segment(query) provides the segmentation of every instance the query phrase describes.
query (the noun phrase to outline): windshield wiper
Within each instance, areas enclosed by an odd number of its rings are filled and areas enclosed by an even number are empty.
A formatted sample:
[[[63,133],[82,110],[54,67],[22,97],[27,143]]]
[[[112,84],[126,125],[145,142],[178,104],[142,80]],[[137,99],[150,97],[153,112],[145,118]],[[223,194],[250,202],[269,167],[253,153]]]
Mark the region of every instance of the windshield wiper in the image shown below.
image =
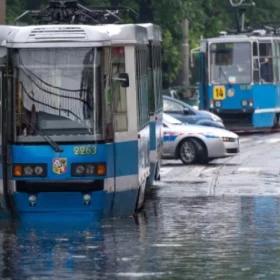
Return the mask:
[[[63,152],[63,149],[49,136],[45,134],[40,130],[34,126],[31,122],[24,118],[23,120],[25,123],[27,125],[37,134],[40,136],[49,143],[49,144],[53,149],[54,151],[58,153],[59,152]]]
[[[228,81],[228,78],[222,66],[220,64],[219,69],[219,78],[221,78],[221,73],[224,77],[226,82]]]

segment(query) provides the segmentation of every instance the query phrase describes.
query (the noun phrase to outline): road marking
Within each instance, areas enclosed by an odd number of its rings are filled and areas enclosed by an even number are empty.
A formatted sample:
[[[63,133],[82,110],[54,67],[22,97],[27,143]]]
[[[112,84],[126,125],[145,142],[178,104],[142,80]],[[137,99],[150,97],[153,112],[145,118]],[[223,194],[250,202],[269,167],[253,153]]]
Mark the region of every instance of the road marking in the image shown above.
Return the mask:
[[[240,167],[240,169],[239,167],[235,173],[247,173],[254,174],[259,173],[262,169],[263,168],[251,167]]]
[[[276,138],[274,139],[269,139],[265,142],[267,143],[274,144],[275,143],[279,143],[280,142],[280,138]]]
[[[182,244],[173,244],[175,243],[171,244],[163,243],[159,243],[157,244],[153,244],[150,246],[155,247],[182,247]]]
[[[240,143],[243,143],[248,142],[252,139],[248,138],[239,138]]]
[[[161,167],[160,171],[160,175],[163,176],[164,176],[170,172],[170,170],[171,172],[173,168],[163,167]]]

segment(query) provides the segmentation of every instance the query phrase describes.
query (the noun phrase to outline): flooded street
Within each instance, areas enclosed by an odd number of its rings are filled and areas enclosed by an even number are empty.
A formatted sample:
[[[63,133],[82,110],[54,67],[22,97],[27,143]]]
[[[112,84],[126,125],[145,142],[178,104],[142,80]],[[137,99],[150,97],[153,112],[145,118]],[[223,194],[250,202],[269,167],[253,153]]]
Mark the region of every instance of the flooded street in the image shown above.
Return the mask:
[[[0,279],[200,279],[280,279],[280,273],[280,148],[280,134],[257,134],[241,137],[241,154],[233,158],[214,161],[207,166],[198,165],[184,166],[178,161],[164,161],[160,180],[149,192],[144,211],[134,217],[111,219],[100,222],[84,221],[77,217],[55,223],[48,221],[39,221],[33,224],[22,221],[14,222],[3,219],[0,225]]]

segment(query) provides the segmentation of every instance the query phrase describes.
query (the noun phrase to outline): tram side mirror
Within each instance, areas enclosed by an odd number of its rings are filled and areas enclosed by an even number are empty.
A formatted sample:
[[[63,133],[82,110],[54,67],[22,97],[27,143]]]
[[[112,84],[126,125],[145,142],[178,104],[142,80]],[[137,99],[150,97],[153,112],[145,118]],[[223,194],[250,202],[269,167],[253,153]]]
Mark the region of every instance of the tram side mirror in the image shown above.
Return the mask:
[[[7,63],[7,48],[3,47],[0,47],[0,67],[2,67],[6,65]]]
[[[114,81],[119,81],[121,85],[121,87],[127,88],[128,86],[129,88],[129,77],[127,73],[120,73],[118,76],[114,77],[113,78]]]

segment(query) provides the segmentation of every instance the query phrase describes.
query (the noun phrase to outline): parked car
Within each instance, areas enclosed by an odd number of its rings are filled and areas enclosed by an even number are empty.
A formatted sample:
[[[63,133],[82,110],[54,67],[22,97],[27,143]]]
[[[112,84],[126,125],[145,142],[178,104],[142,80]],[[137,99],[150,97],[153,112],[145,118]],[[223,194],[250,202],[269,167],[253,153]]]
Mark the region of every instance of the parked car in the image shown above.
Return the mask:
[[[224,128],[224,125],[221,118],[218,116],[210,112],[202,110],[198,110],[194,108],[186,103],[174,98],[167,96],[163,96],[163,108],[164,112],[169,114],[176,118],[184,123],[194,124],[199,125],[210,126]]]
[[[179,158],[184,164],[201,163],[206,163],[214,159],[236,155],[239,151],[239,138],[237,134],[227,130],[219,128],[196,125],[187,125],[167,114],[163,114],[163,141],[162,158]]]

